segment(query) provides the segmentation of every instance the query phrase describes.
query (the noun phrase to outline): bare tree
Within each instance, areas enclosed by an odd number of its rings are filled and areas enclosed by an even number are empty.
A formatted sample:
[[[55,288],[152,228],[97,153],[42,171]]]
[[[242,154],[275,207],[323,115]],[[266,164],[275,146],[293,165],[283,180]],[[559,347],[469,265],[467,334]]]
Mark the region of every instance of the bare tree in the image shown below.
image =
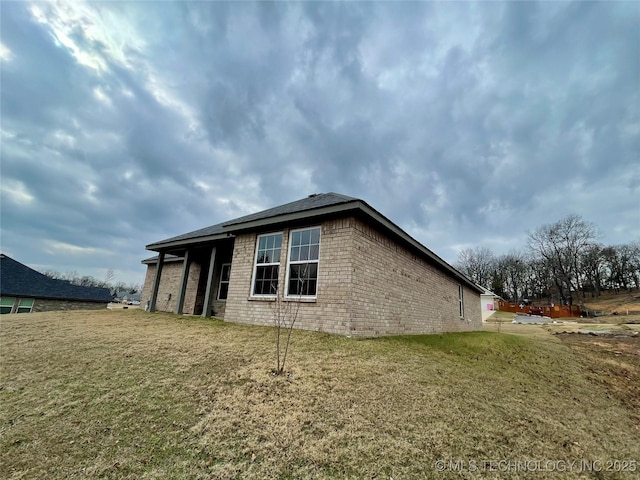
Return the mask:
[[[499,258],[497,258],[491,275],[491,280],[489,289],[494,293],[505,299],[509,296],[506,290],[506,281],[505,274],[501,268]]]
[[[108,269],[106,273],[105,274],[104,281],[104,285],[111,285],[115,277],[115,275],[113,269]]]
[[[512,252],[498,257],[496,262],[497,268],[501,273],[502,285],[502,289],[503,293],[514,301],[517,301],[526,295],[526,289],[529,270],[528,264],[522,253],[518,252]]]
[[[581,254],[580,263],[580,274],[584,275],[585,283],[590,285],[592,292],[592,296],[600,296],[604,279],[606,278],[607,272],[606,258],[604,254],[604,247],[600,244],[593,244],[586,247]]]
[[[572,303],[572,291],[582,291],[579,272],[579,260],[582,253],[597,237],[596,227],[591,223],[584,220],[578,215],[572,214],[554,223],[543,225],[528,235],[527,247],[532,255],[543,258],[549,263],[553,275],[553,279],[562,303]]]
[[[640,242],[633,242],[629,244],[616,245],[605,247],[602,252],[608,271],[607,283],[610,288],[617,292],[630,289],[632,285],[639,287],[640,281]]]
[[[460,251],[455,265],[459,270],[476,283],[486,288],[490,288],[496,260],[494,254],[488,248],[482,247],[477,247],[473,249],[471,248]]]
[[[88,275],[81,276],[75,271],[65,273],[61,273],[56,271],[50,270],[42,272],[42,273],[50,278],[66,281],[74,285],[90,287],[95,287],[108,288],[112,294],[117,290],[127,290],[131,293],[134,293],[140,290],[139,284],[131,284],[127,285],[123,282],[112,283],[115,277],[113,270],[111,268],[106,272],[104,280],[100,280]]]
[[[69,283],[76,284],[76,283],[80,277],[78,273],[75,271],[63,273],[53,270],[48,270],[41,272],[47,277],[55,279],[68,281]]]
[[[640,241],[634,241],[629,244],[630,256],[630,277],[634,284],[637,289],[640,289]]]
[[[273,305],[274,323],[276,338],[276,369],[273,371],[274,375],[281,375],[284,371],[286,361],[291,339],[292,332],[298,317],[302,295],[306,293],[307,286],[306,277],[307,279],[308,264],[297,271],[297,275],[289,280],[290,284],[289,286],[293,285],[294,297],[286,300],[278,293],[277,283],[272,283],[270,287],[271,291],[275,293],[276,299]],[[293,270],[289,274],[291,275],[295,274]],[[283,333],[286,337],[283,339]]]
[[[553,280],[549,264],[544,258],[540,258],[529,256],[526,261],[527,263],[527,287],[531,295],[539,300],[546,298],[550,301],[550,291],[553,284]]]

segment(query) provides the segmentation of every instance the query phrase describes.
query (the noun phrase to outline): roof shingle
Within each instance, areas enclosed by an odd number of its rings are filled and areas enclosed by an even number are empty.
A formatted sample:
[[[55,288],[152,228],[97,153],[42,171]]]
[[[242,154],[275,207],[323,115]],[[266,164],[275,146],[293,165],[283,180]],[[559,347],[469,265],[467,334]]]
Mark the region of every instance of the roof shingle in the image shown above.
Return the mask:
[[[5,296],[30,297],[63,300],[70,300],[96,302],[110,302],[112,298],[108,288],[88,287],[73,285],[66,281],[50,278],[3,254],[0,254],[0,295]]]
[[[303,212],[326,207],[359,201],[358,199],[331,192],[329,193],[311,195],[305,198],[279,206],[207,227],[152,243],[153,247],[175,242],[190,240],[233,232],[236,227],[244,223],[272,218],[288,214]]]
[[[268,225],[285,224],[292,221],[298,221],[303,218],[307,220],[319,216],[341,214],[354,214],[361,215],[422,254],[431,262],[480,293],[480,288],[467,277],[409,235],[383,215],[378,212],[361,199],[330,192],[323,194],[315,194],[299,200],[259,212],[241,217],[208,227],[147,245],[146,249],[167,252],[171,251],[175,253],[191,245],[215,241],[245,231],[260,229]],[[158,259],[153,258],[143,261],[143,263],[155,263]]]

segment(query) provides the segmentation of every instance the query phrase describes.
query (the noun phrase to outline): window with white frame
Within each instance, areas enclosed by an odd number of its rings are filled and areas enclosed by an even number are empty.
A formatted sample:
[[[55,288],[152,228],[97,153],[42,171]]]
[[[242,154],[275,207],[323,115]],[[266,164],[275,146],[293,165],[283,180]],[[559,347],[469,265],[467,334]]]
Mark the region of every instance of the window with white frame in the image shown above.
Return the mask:
[[[460,318],[464,318],[464,312],[463,293],[463,287],[460,283],[459,286],[459,314]]]
[[[229,283],[230,276],[230,272],[231,264],[227,263],[228,264],[222,264],[221,269],[220,281],[219,285],[218,294],[218,300],[225,300],[227,299]]]
[[[31,313],[35,300],[32,298],[20,298],[16,299],[15,297],[0,297],[0,314],[21,313]],[[15,310],[13,309],[15,304]]]
[[[278,280],[280,261],[282,242],[282,233],[259,235],[257,239],[256,257],[254,267],[252,295],[256,296],[276,296],[278,288]]]
[[[13,297],[0,297],[0,314],[10,314],[12,311],[15,300],[15,298]]]
[[[320,227],[315,227],[304,229],[291,231],[290,235],[289,246],[287,281],[287,296],[315,297],[317,292],[320,237]]]
[[[34,299],[25,298],[21,298],[19,301],[16,311],[16,313],[31,313],[34,303]]]

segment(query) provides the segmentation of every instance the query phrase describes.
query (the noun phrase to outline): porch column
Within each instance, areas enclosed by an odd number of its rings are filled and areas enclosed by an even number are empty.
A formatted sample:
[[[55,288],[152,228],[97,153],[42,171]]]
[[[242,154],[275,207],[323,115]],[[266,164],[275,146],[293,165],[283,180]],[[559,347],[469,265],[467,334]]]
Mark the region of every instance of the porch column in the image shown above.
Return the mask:
[[[155,275],[151,296],[149,307],[149,312],[156,312],[156,304],[159,287],[165,256],[165,252],[160,252],[158,258]]]
[[[187,284],[189,272],[191,261],[191,257],[190,250],[186,249],[184,257],[182,275],[181,280],[175,311],[176,314],[183,314],[183,307]]]
[[[216,248],[217,247],[213,246],[211,252],[208,277],[207,282],[205,294],[203,310],[201,316],[207,318],[211,316],[212,299],[214,272],[216,253]]]

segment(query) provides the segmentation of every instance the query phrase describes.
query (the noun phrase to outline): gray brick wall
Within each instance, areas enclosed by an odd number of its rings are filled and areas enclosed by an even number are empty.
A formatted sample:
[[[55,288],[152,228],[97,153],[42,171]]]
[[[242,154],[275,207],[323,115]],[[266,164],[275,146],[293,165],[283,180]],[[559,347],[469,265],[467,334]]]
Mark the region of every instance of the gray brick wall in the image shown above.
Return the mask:
[[[459,317],[458,282],[406,248],[359,220],[354,220],[354,259],[351,322],[351,334],[355,336],[378,336],[382,335],[430,333],[477,330],[481,328],[480,295],[465,287],[463,298],[465,314],[464,319]]]
[[[163,265],[162,273],[156,303],[156,310],[163,312],[174,312],[176,304],[183,266],[182,262],[170,262]],[[141,296],[141,308],[145,309],[148,301],[150,301],[157,265],[155,264],[149,264],[147,270],[144,285]],[[195,300],[195,295],[193,294],[194,282],[197,290],[198,275],[194,275],[195,265],[191,264],[190,272],[185,299],[192,296]],[[185,300],[184,309],[184,313],[193,313],[194,302],[188,303]],[[199,266],[197,269],[199,275]]]
[[[178,262],[168,262],[164,264],[160,284],[155,310],[165,312],[175,312],[183,267],[183,262]],[[200,314],[204,303],[204,293],[206,282],[206,278],[201,279],[202,265],[196,261],[191,261],[183,309],[184,314]],[[141,295],[141,308],[144,309],[151,296],[151,290],[153,285],[157,264],[150,264],[147,268],[144,284]],[[224,317],[226,302],[217,300],[221,269],[218,265],[214,277],[214,297],[213,306],[216,317]],[[223,256],[221,261],[228,262],[229,258]],[[202,282],[202,288],[198,288],[199,282]]]
[[[297,309],[296,328],[349,335],[351,270],[352,218],[324,221],[321,226],[320,257],[318,276],[317,301],[300,302],[299,307],[292,302],[283,299],[286,270],[286,260],[289,237],[289,229],[283,230],[283,241],[279,274],[279,303],[270,300],[250,298],[257,235],[253,233],[236,236],[234,249],[225,319],[233,322],[261,325],[273,325],[275,312],[279,308]]]
[[[325,221],[322,226],[317,300],[299,305],[296,327],[304,329],[316,330],[358,337],[477,330],[481,329],[480,296],[468,288],[464,289],[465,316],[462,320],[459,315],[458,282],[383,234],[354,218]],[[225,319],[235,322],[262,325],[273,325],[277,302],[252,299],[250,293],[257,234],[244,234],[236,238],[227,309]],[[284,290],[287,247],[289,230],[283,230],[283,244],[279,276],[280,296]]]
[[[289,309],[291,315],[297,310],[296,328],[360,337],[478,330],[482,328],[479,293],[464,287],[464,319],[459,317],[458,282],[417,255],[359,219],[350,217],[323,221],[321,225],[320,258],[318,277],[317,299],[300,303],[283,300],[289,230],[284,228],[279,273],[279,301],[251,298],[251,291],[257,233],[240,234],[235,239],[227,303],[214,301],[216,314],[228,321],[258,325],[272,325],[278,309]],[[161,311],[174,311],[182,268],[182,263],[165,263],[158,296],[157,309]],[[192,313],[195,304],[200,266],[192,263],[184,309],[185,313]],[[142,295],[142,308],[150,297],[156,265],[149,265]],[[215,281],[216,296],[219,280],[219,268]]]
[[[99,310],[106,309],[108,303],[85,302],[77,301],[35,299],[34,305],[32,311],[37,312],[57,311],[64,310]]]

